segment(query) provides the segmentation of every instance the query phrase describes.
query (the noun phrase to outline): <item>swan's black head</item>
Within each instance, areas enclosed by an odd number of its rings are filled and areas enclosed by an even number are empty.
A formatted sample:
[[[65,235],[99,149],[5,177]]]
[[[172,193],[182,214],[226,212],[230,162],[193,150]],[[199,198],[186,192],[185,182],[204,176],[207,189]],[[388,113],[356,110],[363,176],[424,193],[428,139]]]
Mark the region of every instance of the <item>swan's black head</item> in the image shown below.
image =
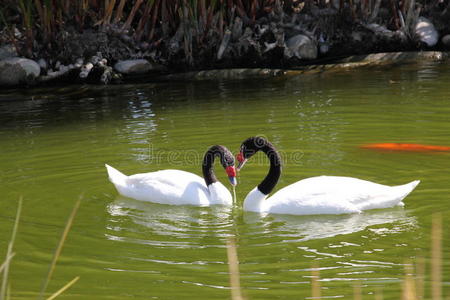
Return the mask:
[[[248,159],[249,159],[255,154],[259,151],[269,146],[273,146],[264,138],[259,136],[254,136],[256,137],[251,137],[247,139],[242,143],[240,148],[240,152],[237,156],[237,159],[239,162],[237,169],[239,171],[244,165]]]
[[[246,161],[259,151],[263,151],[269,159],[270,163],[270,167],[268,173],[264,179],[257,187],[259,191],[265,195],[268,195],[273,189],[277,183],[281,174],[281,158],[274,146],[266,139],[263,137],[257,136],[255,137],[251,137],[245,140],[241,145],[240,151],[237,157],[239,163],[237,168],[238,172],[242,168]]]
[[[233,154],[225,147],[220,145],[216,145],[209,148],[205,155],[203,168],[204,172],[204,176],[208,176],[212,177],[211,170],[212,172],[212,163],[214,162],[214,158],[216,157],[220,158],[220,162],[226,172],[230,182],[233,185],[237,185],[235,164],[235,160]],[[212,183],[210,182],[215,182],[215,175],[214,178],[210,180],[207,180],[207,184]]]

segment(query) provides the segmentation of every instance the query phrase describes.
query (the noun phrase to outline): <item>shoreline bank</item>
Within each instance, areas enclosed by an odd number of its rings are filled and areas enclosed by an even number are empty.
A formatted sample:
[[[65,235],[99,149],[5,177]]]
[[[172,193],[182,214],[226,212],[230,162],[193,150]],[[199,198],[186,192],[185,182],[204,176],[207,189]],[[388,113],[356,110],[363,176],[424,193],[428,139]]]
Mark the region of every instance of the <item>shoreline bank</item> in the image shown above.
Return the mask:
[[[289,69],[269,68],[236,68],[204,70],[185,72],[171,73],[158,71],[156,72],[148,71],[136,74],[115,74],[116,79],[109,82],[111,84],[127,84],[135,82],[153,82],[169,80],[223,80],[262,78],[266,78],[284,76],[293,76],[350,70],[355,68],[388,65],[413,63],[423,61],[447,61],[450,57],[450,52],[436,51],[421,51],[419,52],[399,52],[377,53],[365,55],[356,55],[343,58],[329,64],[314,64],[295,67]],[[57,74],[60,74],[54,77],[47,75],[38,75],[29,81],[25,81],[15,85],[4,85],[3,88],[9,88],[57,85],[86,84],[104,84],[104,82],[96,81],[91,78],[88,80],[79,79],[79,72],[83,72],[82,67],[70,66]],[[101,76],[101,70],[94,70],[95,77]],[[2,71],[2,66],[0,63],[0,75]],[[143,62],[145,65],[149,62]],[[33,61],[31,63],[37,63]]]
[[[193,1],[138,1],[110,0],[101,5],[95,0],[50,2],[50,8],[36,1],[23,5],[7,0],[1,15],[0,28],[0,86],[19,86],[67,83],[91,83],[98,84],[119,83],[137,78],[162,76],[181,77],[185,74],[234,76],[230,69],[258,69],[262,75],[277,73],[273,70],[329,70],[334,65],[353,60],[349,67],[366,64],[368,56],[372,55],[369,63],[374,64],[389,57],[385,52],[404,53],[422,51],[441,51],[443,57],[450,48],[450,1],[435,1],[431,3],[413,0],[345,0],[335,1],[313,0],[255,0],[246,2],[231,0],[221,2]],[[404,55],[394,55],[389,60],[402,60]],[[243,74],[259,72],[246,70]]]

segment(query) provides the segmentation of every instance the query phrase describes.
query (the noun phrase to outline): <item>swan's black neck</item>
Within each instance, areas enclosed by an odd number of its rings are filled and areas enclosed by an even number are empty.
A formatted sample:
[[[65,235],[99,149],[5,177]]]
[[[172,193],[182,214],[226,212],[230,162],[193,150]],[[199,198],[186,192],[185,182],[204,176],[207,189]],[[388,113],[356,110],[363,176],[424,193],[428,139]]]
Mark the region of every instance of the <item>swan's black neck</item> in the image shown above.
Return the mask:
[[[270,163],[270,168],[268,173],[261,183],[258,186],[258,188],[263,194],[267,195],[273,190],[277,183],[280,177],[281,173],[281,159],[276,149],[271,143],[267,142],[263,147],[258,149],[264,152],[269,159]]]
[[[207,186],[218,181],[213,169],[214,161],[216,157],[219,157],[222,165],[225,167],[227,166],[227,155],[229,151],[225,147],[218,145],[209,148],[207,152],[205,153],[202,166],[203,175],[205,182]],[[231,157],[232,159],[232,154]]]

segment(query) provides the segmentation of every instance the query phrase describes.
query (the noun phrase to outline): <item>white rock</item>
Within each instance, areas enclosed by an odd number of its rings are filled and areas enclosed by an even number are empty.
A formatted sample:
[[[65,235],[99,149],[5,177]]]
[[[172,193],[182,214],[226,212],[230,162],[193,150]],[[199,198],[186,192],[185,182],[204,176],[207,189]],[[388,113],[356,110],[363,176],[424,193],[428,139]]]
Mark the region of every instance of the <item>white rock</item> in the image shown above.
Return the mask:
[[[90,62],[81,67],[81,70],[79,74],[79,77],[84,79],[85,77],[86,79],[93,68],[95,66]]]
[[[313,59],[317,58],[318,52],[317,43],[307,36],[300,34],[292,37],[286,41],[286,45],[285,49],[284,54],[287,58],[292,58],[290,57],[295,56],[300,59]]]
[[[427,19],[421,16],[415,26],[415,34],[418,40],[419,40],[424,43],[428,46],[431,47],[437,44],[439,37],[439,35],[433,24]]]
[[[152,64],[148,61],[144,59],[138,59],[134,60],[127,60],[119,61],[114,65],[114,69],[118,72],[124,74],[143,74],[148,72],[152,70],[153,68]]]
[[[40,67],[35,61],[25,58],[15,57],[13,58],[8,58],[0,61],[0,85],[6,85],[10,86],[33,82],[40,74]]]

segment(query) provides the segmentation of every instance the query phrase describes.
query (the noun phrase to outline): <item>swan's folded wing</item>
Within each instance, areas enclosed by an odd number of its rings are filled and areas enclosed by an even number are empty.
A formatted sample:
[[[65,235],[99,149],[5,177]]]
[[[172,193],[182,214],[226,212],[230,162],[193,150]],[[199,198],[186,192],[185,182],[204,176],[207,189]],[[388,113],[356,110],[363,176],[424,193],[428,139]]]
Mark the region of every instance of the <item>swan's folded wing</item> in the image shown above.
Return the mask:
[[[267,210],[273,213],[287,214],[304,215],[327,214],[338,214],[359,213],[360,211],[356,206],[346,201],[340,201],[327,193],[319,193],[304,195],[301,197],[295,197],[291,195],[276,194],[267,200]]]
[[[407,184],[393,187],[379,184],[368,181],[350,177],[330,176],[318,176],[304,179],[282,189],[271,197],[268,204],[272,206],[271,211],[277,210],[290,211],[297,210],[303,212],[300,214],[338,214],[359,212],[363,210],[392,207],[398,205],[402,205],[402,201],[415,187],[420,182],[416,181]]]
[[[336,214],[359,213],[360,211],[354,204],[348,201],[347,197],[342,197],[344,190],[338,185],[326,178],[328,176],[322,176],[318,177],[314,177],[299,181],[280,190],[268,199],[266,205],[270,212],[302,215],[323,214]]]
[[[138,200],[155,202],[158,203],[178,205],[183,204],[200,205],[208,203],[208,191],[202,178],[195,174],[183,171],[175,170],[162,170],[156,172],[137,174],[128,177],[127,181],[128,191],[127,196]]]
[[[353,196],[353,197],[350,201],[357,206],[359,210],[379,209],[397,206],[402,206],[404,205],[402,201],[407,195],[413,191],[420,181],[414,181],[407,184],[402,185],[398,186],[389,186],[372,183],[368,184],[365,188],[359,190],[357,195]]]

